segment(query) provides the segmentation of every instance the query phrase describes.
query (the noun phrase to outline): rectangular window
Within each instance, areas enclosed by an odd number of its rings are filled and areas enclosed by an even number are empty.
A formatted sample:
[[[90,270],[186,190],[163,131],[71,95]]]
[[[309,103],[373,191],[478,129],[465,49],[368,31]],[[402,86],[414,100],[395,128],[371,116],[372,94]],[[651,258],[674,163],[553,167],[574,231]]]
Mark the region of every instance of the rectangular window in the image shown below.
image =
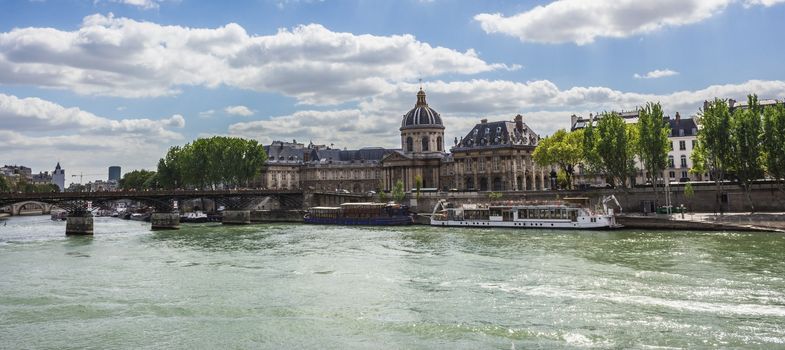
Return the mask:
[[[493,160],[494,164],[494,170],[497,171],[499,170],[500,165],[500,161],[498,155],[496,158],[495,156]]]
[[[683,141],[679,141],[679,149],[683,151],[686,150],[686,141],[682,140]]]
[[[681,178],[688,178],[688,172],[686,171],[682,171],[681,174]]]
[[[670,149],[671,151],[674,150],[674,144],[672,140],[670,144]]]
[[[479,164],[478,168],[479,172],[483,172],[484,170],[484,158],[480,158],[479,160]]]
[[[686,157],[682,157],[680,163],[680,167],[682,168],[686,168],[687,166],[687,162]]]
[[[685,132],[684,133],[684,129],[679,129],[679,136],[684,136]]]
[[[669,177],[671,180],[675,179],[675,173],[674,171],[670,171],[669,173]]]
[[[691,148],[694,149],[695,149],[696,145],[696,140],[692,140],[691,143]]]

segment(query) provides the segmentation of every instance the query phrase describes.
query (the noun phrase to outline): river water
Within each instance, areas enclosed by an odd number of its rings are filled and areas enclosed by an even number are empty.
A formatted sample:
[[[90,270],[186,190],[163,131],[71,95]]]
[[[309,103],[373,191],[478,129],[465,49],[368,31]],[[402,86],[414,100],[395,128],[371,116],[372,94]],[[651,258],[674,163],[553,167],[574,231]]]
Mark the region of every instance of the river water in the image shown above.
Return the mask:
[[[615,231],[520,231],[504,229],[448,229],[419,226],[397,228],[314,226],[291,224],[224,226],[217,224],[183,225],[182,230],[150,232],[148,223],[97,217],[94,237],[64,237],[64,223],[41,217],[13,217],[0,225],[0,348],[129,348],[410,349],[647,348],[785,348],[785,234]]]

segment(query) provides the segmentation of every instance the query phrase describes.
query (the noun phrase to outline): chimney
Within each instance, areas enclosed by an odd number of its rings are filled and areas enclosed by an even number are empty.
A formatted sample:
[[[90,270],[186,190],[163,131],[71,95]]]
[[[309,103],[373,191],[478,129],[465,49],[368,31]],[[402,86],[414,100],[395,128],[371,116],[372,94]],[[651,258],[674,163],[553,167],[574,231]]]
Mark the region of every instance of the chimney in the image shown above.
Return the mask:
[[[677,126],[678,125],[680,124],[680,120],[681,118],[679,112],[676,112],[675,117],[675,121]]]
[[[515,123],[516,130],[517,130],[520,132],[522,132],[523,128],[523,116],[519,114],[517,115],[516,115],[514,119]]]
[[[487,118],[484,118],[480,120],[481,124],[483,124],[487,123],[488,119],[487,121]]]
[[[704,100],[703,107],[703,111],[705,112],[708,108],[708,104],[710,103],[706,100]]]
[[[575,125],[578,119],[578,117],[574,114],[572,114],[571,117],[571,127],[572,129]]]
[[[733,110],[734,106],[735,106],[736,100],[732,99],[729,99],[728,101],[728,105],[730,110]]]

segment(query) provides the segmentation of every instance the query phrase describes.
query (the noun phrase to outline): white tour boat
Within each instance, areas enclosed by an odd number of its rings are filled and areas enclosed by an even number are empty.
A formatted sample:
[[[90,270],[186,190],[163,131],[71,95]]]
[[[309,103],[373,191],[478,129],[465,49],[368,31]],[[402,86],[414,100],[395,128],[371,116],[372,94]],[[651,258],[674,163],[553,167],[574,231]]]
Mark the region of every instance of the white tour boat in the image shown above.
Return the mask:
[[[572,229],[606,229],[622,227],[616,223],[613,209],[607,208],[607,202],[611,200],[618,202],[614,196],[608,196],[602,200],[602,210],[593,210],[583,204],[588,202],[589,198],[566,198],[560,201],[538,202],[532,202],[520,204],[465,204],[459,207],[453,207],[445,200],[440,200],[434,208],[430,221],[431,226],[486,227],[533,228]]]

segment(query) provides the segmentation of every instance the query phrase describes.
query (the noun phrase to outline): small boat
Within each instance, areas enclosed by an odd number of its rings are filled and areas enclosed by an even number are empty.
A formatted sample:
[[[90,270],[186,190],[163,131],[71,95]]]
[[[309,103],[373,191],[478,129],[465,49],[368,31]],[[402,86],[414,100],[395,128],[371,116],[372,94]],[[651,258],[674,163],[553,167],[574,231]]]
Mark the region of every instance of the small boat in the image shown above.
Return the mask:
[[[444,200],[439,201],[434,208],[430,221],[431,226],[488,227],[568,229],[610,229],[622,227],[622,225],[617,224],[613,210],[607,207],[606,203],[612,198],[615,202],[615,197],[610,196],[603,199],[603,211],[593,210],[581,203],[588,203],[588,198],[566,198],[560,201],[534,202],[515,204],[466,204],[459,207],[453,207]]]
[[[201,211],[198,211],[194,212],[190,212],[184,215],[181,215],[180,220],[180,222],[185,223],[202,223],[210,221],[210,219],[207,214]]]
[[[345,203],[337,207],[311,207],[303,218],[306,223],[317,224],[352,225],[386,226],[391,225],[408,225],[414,222],[407,206],[390,203]]]

